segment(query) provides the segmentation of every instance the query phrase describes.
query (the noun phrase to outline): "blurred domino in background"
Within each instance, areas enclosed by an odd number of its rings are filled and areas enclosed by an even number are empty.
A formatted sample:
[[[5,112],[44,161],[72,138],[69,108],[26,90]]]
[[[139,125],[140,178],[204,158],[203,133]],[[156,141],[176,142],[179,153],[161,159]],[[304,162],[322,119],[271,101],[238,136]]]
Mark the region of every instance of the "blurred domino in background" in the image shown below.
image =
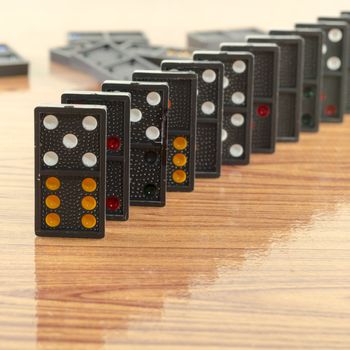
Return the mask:
[[[89,43],[96,43],[102,41],[110,41],[116,44],[121,44],[127,42],[131,42],[135,43],[139,45],[148,45],[149,43],[148,39],[143,32],[139,31],[107,31],[103,32],[99,31],[86,31],[84,32],[68,32],[67,39],[69,44],[79,45]]]
[[[296,24],[296,28],[317,28],[323,30],[325,37],[325,41],[323,45],[324,64],[323,67],[323,88],[321,94],[322,105],[321,120],[323,122],[342,122],[345,111],[347,79],[347,73],[348,51],[347,45],[348,39],[348,26],[346,22],[321,22],[319,23],[313,23],[309,24],[305,23]]]
[[[262,30],[255,28],[241,28],[239,29],[228,30],[206,31],[200,31],[192,32],[188,33],[187,38],[188,47],[194,49],[213,50],[217,50],[220,48],[220,44],[224,42],[236,42],[245,41],[245,37],[248,35],[265,34]]]
[[[346,112],[350,112],[350,16],[342,15],[342,17],[318,17],[318,20],[322,22],[326,21],[337,22],[345,22],[349,25],[347,31],[348,33],[347,38],[348,36],[347,45],[347,58],[348,56],[347,63],[347,84],[346,91],[347,89],[346,96],[346,101],[345,110]]]
[[[97,80],[102,81],[106,79],[131,79],[132,74],[135,69],[154,69],[158,66],[138,56],[134,57],[126,53],[112,42],[99,42],[86,48],[77,51],[71,56],[70,63],[71,66],[94,76]]]
[[[28,75],[28,69],[29,63],[19,55],[12,49],[8,45],[0,44],[0,77],[5,76]]]

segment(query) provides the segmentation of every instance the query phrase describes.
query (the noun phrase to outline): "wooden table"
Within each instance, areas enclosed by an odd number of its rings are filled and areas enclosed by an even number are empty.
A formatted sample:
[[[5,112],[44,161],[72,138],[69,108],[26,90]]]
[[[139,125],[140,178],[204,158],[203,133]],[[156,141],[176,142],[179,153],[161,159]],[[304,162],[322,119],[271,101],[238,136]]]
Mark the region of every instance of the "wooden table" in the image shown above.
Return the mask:
[[[132,207],[129,222],[108,222],[105,240],[53,239],[36,238],[33,233],[33,107],[39,103],[58,102],[64,89],[94,89],[98,85],[90,78],[57,65],[51,67],[50,74],[35,67],[30,83],[25,78],[0,79],[1,132],[0,145],[0,349],[193,349],[350,349],[350,116],[343,124],[323,125],[318,134],[302,134],[299,144],[279,143],[275,155],[253,155],[251,165],[243,167],[223,167],[222,178],[215,180],[198,180],[194,193],[169,193],[166,208]]]

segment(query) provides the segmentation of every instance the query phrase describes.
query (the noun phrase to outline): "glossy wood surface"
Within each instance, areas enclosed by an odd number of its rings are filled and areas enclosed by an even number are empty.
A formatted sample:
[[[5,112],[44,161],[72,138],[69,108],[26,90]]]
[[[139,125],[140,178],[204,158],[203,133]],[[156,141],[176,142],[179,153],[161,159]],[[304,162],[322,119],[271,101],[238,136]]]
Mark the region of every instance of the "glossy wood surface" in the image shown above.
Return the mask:
[[[0,349],[225,349],[350,349],[350,116],[341,124],[322,125],[318,134],[302,134],[298,144],[279,143],[275,155],[253,155],[251,165],[244,167],[223,167],[221,179],[198,180],[194,193],[169,193],[166,208],[132,207],[129,222],[108,222],[105,240],[58,239],[35,238],[33,231],[33,107],[39,103],[59,102],[61,93],[68,89],[92,89],[98,86],[91,78],[57,65],[52,66],[48,73],[36,65],[29,82],[24,78],[0,79],[1,138],[0,149]]]

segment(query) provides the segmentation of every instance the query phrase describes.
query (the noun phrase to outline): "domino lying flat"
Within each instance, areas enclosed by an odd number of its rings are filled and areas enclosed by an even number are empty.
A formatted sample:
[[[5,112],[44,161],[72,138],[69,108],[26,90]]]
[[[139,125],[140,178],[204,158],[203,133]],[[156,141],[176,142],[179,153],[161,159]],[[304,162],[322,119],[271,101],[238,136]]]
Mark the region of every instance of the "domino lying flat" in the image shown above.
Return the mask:
[[[108,41],[112,42],[116,44],[121,44],[127,42],[131,42],[136,43],[140,45],[148,45],[149,43],[148,39],[143,32],[137,31],[110,31],[102,32],[96,31],[92,32],[89,31],[85,32],[68,32],[68,43],[76,45],[76,44],[80,45],[82,43],[96,43],[102,41]]]
[[[83,49],[74,52],[70,59],[70,65],[74,68],[76,68],[94,76],[100,81],[107,79],[130,79],[134,70],[137,69],[153,69],[157,67],[156,65],[139,56],[134,57],[126,53],[116,45],[110,42],[98,42],[98,43]]]
[[[29,63],[20,56],[13,50],[9,46],[4,44],[0,44],[0,77],[5,76],[28,75],[28,69]]]
[[[173,59],[191,57],[192,51],[185,49],[173,48],[158,46],[150,46],[148,41],[142,32],[73,32],[68,34],[68,45],[50,50],[50,57],[52,61],[78,69],[93,76],[100,81],[107,79],[123,79],[130,80],[134,70],[147,69],[157,69],[164,59],[169,58]]]
[[[143,47],[132,43],[128,43],[123,45],[128,53],[131,57],[139,56],[148,61],[159,67],[163,60],[168,59],[179,59],[190,58],[192,55],[192,51],[185,49],[174,48],[158,46],[153,46]]]
[[[249,35],[264,34],[264,32],[259,29],[255,28],[239,28],[241,29],[225,30],[195,32],[188,33],[187,37],[188,47],[197,49],[210,50],[218,50],[221,43],[226,42],[237,42],[244,41],[246,36]]]

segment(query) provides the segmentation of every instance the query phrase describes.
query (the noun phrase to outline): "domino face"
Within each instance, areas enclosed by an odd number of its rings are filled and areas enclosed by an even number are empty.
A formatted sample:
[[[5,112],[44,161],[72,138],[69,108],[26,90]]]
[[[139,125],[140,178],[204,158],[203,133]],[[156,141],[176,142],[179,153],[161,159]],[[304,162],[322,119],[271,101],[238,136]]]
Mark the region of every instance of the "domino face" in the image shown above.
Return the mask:
[[[304,58],[304,64],[303,85],[302,90],[303,94],[302,101],[301,126],[301,131],[316,132],[319,130],[319,125],[321,109],[321,98],[322,76],[322,54],[323,32],[319,29],[297,29],[292,31],[282,30],[276,30],[270,31],[270,35],[287,35],[285,36],[296,35],[302,37],[305,43]]]
[[[167,71],[177,70],[180,71],[190,71],[196,73],[198,77],[197,112],[196,158],[195,171],[196,177],[201,178],[215,178],[220,176],[222,157],[222,144],[221,137],[223,110],[223,77],[224,65],[220,62],[215,62],[195,61],[167,60],[162,62],[161,69]],[[209,114],[204,113],[206,111],[204,107],[209,104],[214,106],[213,113]]]
[[[25,60],[7,45],[3,44],[0,44],[0,77],[3,76],[28,75],[28,65],[29,67],[28,61]]]
[[[188,192],[193,191],[195,179],[195,160],[196,130],[197,108],[197,75],[192,72],[173,72],[151,71],[134,71],[133,78],[134,81],[143,81],[166,82],[169,87],[168,120],[168,140],[167,145],[168,149],[167,164],[167,191],[181,191]]]
[[[345,110],[346,97],[347,71],[347,67],[346,63],[348,59],[347,43],[348,41],[348,25],[344,22],[322,22],[314,24],[297,24],[296,28],[314,28],[321,29],[324,33],[325,41],[323,45],[324,60],[323,61],[323,88],[321,94],[322,105],[321,118],[321,122],[342,122]]]
[[[149,83],[117,81],[105,81],[102,85],[102,90],[109,92],[127,92],[131,94],[131,110],[130,114],[131,128],[131,145],[130,168],[130,204],[144,206],[165,206],[166,200],[166,173],[167,151],[167,117],[168,97],[169,95],[167,83]]]
[[[39,236],[91,238],[103,238],[105,231],[105,203],[106,161],[105,157],[106,127],[106,108],[102,106],[60,105],[40,106],[35,109],[35,233]]]
[[[258,36],[248,37],[247,41],[251,43],[276,43],[280,48],[280,58],[279,85],[278,94],[279,102],[277,128],[277,141],[290,141],[297,142],[299,138],[302,102],[301,92],[304,66],[303,67],[304,57],[304,41],[301,37],[295,36],[287,36],[267,35],[265,36]]]
[[[67,92],[62,95],[62,103],[69,104],[100,105],[106,106],[107,110],[107,138],[106,145],[107,159],[106,166],[107,170],[106,177],[106,216],[107,220],[127,220],[129,216],[130,178],[130,115],[130,94],[126,93],[92,92]]]
[[[343,17],[320,17],[317,19],[321,22],[330,22],[328,21],[335,22],[345,22],[348,24],[348,28],[347,51],[347,58],[348,56],[347,63],[347,77],[346,90],[347,88],[346,97],[345,111],[350,113],[350,15],[346,16],[346,15],[341,16]]]
[[[187,38],[188,43],[188,47],[199,49],[208,50],[218,50],[221,43],[226,42],[235,42],[244,41],[246,36],[248,35],[263,34],[264,32],[259,29],[255,28],[242,28],[238,29],[223,31],[212,31],[194,32],[188,33]]]
[[[278,96],[280,49],[276,44],[229,43],[227,44],[224,43],[220,46],[222,51],[232,52],[247,51],[253,54],[255,59],[254,72],[254,85],[253,109],[252,116],[253,114],[252,128],[253,132],[252,141],[252,153],[273,153],[275,149],[277,126]]]
[[[254,58],[252,54],[247,52],[226,52],[212,51],[202,52],[198,51],[193,54],[194,60],[214,61],[218,61],[224,64],[223,94],[224,98],[223,123],[222,136],[222,163],[232,165],[244,165],[249,163],[251,150],[251,144],[252,140],[251,135],[252,102],[253,94],[253,70]],[[206,114],[207,106],[202,104],[201,109]]]
[[[118,46],[110,42],[100,42],[78,50],[71,55],[70,62],[71,66],[92,75],[100,81],[107,79],[130,79],[134,70],[137,69],[153,69],[157,67],[156,65],[138,56],[133,57],[125,52]]]

